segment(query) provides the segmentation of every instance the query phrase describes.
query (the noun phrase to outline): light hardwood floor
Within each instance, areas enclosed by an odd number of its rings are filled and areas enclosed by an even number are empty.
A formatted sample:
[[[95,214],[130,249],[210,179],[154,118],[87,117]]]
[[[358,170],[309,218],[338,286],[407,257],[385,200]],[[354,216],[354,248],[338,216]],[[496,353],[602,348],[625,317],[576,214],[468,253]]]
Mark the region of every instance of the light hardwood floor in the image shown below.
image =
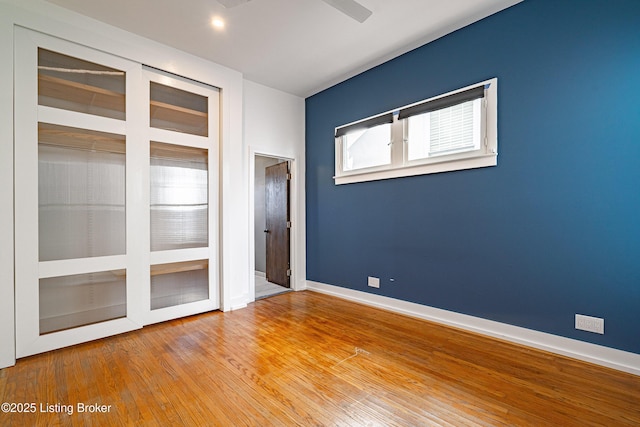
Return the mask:
[[[640,377],[605,368],[307,291],[287,293],[261,300],[241,310],[226,313],[214,312],[151,326],[134,332],[19,360],[16,366],[0,370],[1,402],[35,403],[38,407],[35,414],[0,413],[0,426],[54,425],[246,426],[424,426],[500,425],[521,426],[640,426]],[[78,404],[112,405],[106,413],[77,413]],[[74,413],[41,413],[40,405],[69,405]]]

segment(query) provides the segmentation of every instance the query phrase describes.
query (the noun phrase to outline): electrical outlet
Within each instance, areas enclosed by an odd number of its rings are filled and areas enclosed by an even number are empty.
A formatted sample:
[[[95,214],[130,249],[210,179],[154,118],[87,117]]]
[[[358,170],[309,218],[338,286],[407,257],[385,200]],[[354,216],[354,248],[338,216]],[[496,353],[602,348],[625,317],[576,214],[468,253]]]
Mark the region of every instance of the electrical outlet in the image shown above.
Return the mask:
[[[368,286],[370,287],[379,288],[380,286],[380,279],[376,277],[369,276],[368,279]]]
[[[592,332],[600,334],[604,334],[604,319],[602,318],[593,317],[584,315],[576,314],[575,317],[575,328],[581,330]]]

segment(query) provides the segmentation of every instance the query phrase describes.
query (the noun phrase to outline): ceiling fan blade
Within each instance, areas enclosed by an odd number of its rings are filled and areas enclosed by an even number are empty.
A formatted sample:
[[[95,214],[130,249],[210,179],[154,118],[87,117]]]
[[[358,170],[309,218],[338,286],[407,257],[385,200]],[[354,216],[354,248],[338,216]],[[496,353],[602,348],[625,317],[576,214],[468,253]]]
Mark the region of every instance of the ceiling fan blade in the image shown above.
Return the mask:
[[[232,8],[237,6],[248,2],[252,0],[217,0],[218,4],[219,3],[226,8]]]
[[[354,0],[321,0],[333,7],[339,10],[357,21],[362,23],[372,15],[372,11],[363,6]]]

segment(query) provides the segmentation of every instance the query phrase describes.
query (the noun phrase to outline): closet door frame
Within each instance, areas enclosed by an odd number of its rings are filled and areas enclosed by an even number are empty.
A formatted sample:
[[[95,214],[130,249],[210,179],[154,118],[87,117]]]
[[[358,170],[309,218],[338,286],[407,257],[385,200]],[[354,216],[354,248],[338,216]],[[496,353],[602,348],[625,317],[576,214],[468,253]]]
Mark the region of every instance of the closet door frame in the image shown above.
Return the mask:
[[[139,230],[147,212],[140,199],[146,191],[135,182],[142,175],[139,166],[146,153],[134,143],[144,137],[141,115],[143,96],[141,92],[141,65],[103,52],[16,26],[15,39],[15,209],[15,259],[16,357],[22,357],[136,329],[142,327],[141,289],[137,284],[145,275],[141,238],[130,230]],[[125,223],[126,249],[125,254],[39,262],[38,223],[38,122],[125,135],[126,142],[125,180]],[[38,51],[40,47],[84,60],[121,70],[126,73],[126,120],[117,120],[38,105]],[[120,318],[40,335],[39,280],[45,278],[126,269],[126,316]]]

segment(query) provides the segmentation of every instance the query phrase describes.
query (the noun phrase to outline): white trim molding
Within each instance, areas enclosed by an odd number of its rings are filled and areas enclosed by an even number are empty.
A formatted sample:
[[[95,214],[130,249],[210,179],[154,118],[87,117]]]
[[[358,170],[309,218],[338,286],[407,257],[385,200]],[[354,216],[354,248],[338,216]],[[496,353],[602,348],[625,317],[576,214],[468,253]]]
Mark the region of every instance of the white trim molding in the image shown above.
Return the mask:
[[[640,376],[640,354],[633,353],[576,340],[507,324],[436,308],[369,293],[311,281],[307,281],[307,290],[314,291],[393,312],[450,326],[546,351]]]

